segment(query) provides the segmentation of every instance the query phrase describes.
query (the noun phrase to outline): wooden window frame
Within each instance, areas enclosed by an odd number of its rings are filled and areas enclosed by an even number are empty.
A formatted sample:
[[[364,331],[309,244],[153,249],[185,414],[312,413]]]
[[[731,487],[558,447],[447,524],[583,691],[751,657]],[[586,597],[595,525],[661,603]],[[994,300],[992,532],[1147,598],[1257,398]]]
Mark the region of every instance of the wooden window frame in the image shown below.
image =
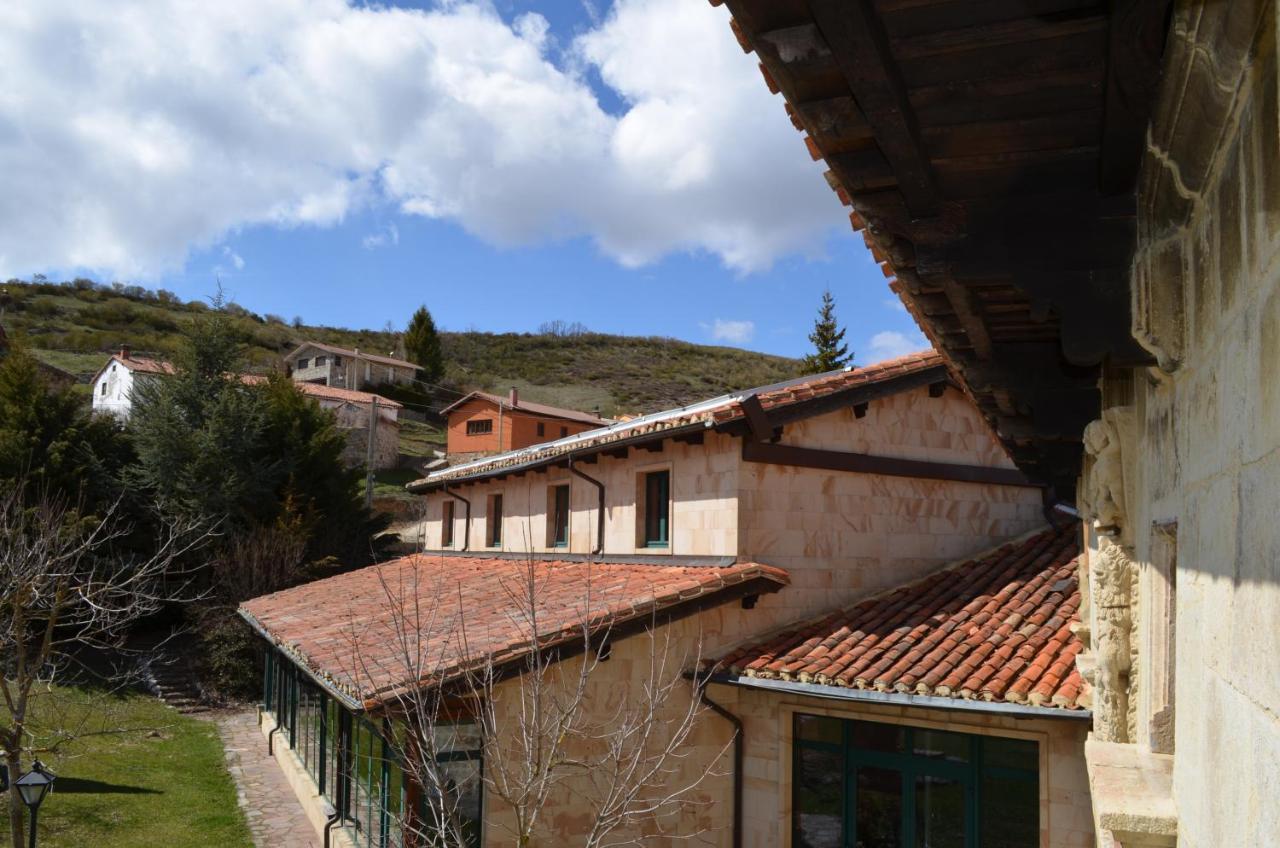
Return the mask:
[[[470,436],[484,436],[493,434],[493,419],[472,419],[465,422],[465,435]]]

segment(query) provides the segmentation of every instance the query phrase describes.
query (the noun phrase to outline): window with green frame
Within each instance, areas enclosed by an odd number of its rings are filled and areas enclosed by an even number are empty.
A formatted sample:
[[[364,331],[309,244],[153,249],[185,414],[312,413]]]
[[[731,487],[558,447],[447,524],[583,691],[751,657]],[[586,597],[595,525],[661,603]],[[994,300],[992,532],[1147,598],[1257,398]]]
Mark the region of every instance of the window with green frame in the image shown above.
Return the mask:
[[[569,544],[570,514],[570,484],[560,484],[550,487],[548,494],[548,529],[547,547],[556,548],[567,548]]]
[[[644,547],[668,547],[670,543],[669,535],[670,489],[670,472],[666,470],[645,473],[644,481],[644,506],[642,542]]]
[[[1040,845],[1039,745],[1031,740],[972,735],[921,728],[800,714],[794,715],[792,845],[796,848],[1025,848]]]

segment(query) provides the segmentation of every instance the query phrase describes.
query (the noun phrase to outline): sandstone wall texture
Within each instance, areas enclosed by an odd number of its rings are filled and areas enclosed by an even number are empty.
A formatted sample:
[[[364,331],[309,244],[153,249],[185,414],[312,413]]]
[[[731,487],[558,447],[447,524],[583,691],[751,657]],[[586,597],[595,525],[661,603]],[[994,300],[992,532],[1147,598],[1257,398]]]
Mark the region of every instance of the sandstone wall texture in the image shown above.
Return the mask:
[[[1123,529],[1137,569],[1135,700],[1132,743],[1172,754],[1180,848],[1270,844],[1280,830],[1280,711],[1280,520],[1280,255],[1280,111],[1277,107],[1276,10],[1273,3],[1244,0],[1228,4],[1179,3],[1173,17],[1163,85],[1140,185],[1139,248],[1133,275],[1135,336],[1159,359],[1160,366],[1131,375],[1111,374],[1103,382],[1104,397],[1117,407],[1130,407],[1137,426],[1123,444],[1127,510]]]
[[[793,584],[767,603],[779,610],[780,622],[831,609],[863,595],[909,581],[943,565],[967,557],[1045,525],[1039,489],[847,473],[744,462],[739,481],[739,556],[788,569]],[[913,459],[1008,468],[1011,462],[969,401],[955,389],[933,399],[924,388],[872,402],[861,420],[849,409],[809,419],[786,428],[783,443]]]

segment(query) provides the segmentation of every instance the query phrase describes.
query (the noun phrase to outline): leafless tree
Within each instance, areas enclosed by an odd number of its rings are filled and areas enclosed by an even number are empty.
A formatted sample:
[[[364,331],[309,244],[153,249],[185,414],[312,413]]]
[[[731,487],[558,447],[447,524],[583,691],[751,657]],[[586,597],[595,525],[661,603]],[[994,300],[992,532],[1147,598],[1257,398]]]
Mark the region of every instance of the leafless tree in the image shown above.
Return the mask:
[[[0,748],[11,776],[17,776],[24,757],[51,754],[73,740],[87,736],[126,732],[132,728],[112,724],[102,715],[84,711],[73,724],[65,725],[41,714],[37,732],[35,700],[47,701],[61,672],[94,649],[109,651],[119,647],[130,625],[172,601],[194,597],[194,567],[178,565],[208,537],[192,525],[166,525],[161,529],[149,554],[132,556],[122,552],[119,543],[131,530],[121,516],[118,502],[99,517],[87,519],[65,501],[52,496],[39,498],[33,507],[25,503],[23,485],[0,495],[0,691],[4,698],[0,716]],[[14,848],[23,848],[22,803],[15,787],[9,790],[9,823]]]
[[[716,773],[731,741],[711,756],[695,761],[687,744],[705,711],[684,670],[699,667],[701,640],[683,648],[655,616],[635,639],[643,642],[647,668],[640,668],[620,697],[600,698],[600,666],[609,656],[613,619],[596,609],[589,580],[585,581],[570,637],[548,635],[540,616],[543,577],[530,560],[516,578],[504,583],[506,622],[529,651],[514,663],[492,653],[475,656],[468,638],[485,623],[469,621],[457,590],[445,577],[429,577],[425,586],[418,569],[399,572],[399,583],[381,577],[385,606],[375,632],[352,629],[352,642],[360,675],[371,681],[399,680],[409,685],[384,687],[383,704],[396,721],[402,765],[429,798],[430,820],[403,822],[425,847],[462,848],[467,845],[454,783],[441,762],[455,720],[473,721],[483,741],[483,789],[500,809],[484,823],[507,833],[515,846],[567,843],[548,837],[545,818],[551,808],[571,798],[583,827],[576,844],[588,848],[644,844],[657,836],[690,840],[705,833],[705,828],[691,826],[678,814],[698,801],[698,790]],[[388,638],[395,651],[376,660],[358,646]]]

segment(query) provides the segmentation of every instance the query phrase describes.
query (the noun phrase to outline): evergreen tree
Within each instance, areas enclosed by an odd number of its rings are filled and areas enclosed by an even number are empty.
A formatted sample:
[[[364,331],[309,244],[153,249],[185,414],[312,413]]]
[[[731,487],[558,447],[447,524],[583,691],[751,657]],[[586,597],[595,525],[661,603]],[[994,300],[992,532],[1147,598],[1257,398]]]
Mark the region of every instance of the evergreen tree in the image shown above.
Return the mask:
[[[423,381],[430,383],[438,382],[443,375],[443,359],[440,339],[433,319],[428,309],[421,305],[412,317],[403,340],[409,359],[419,366]]]
[[[133,459],[130,445],[115,418],[91,415],[82,398],[47,381],[34,357],[17,341],[0,358],[0,487],[10,490],[22,480],[33,497],[47,496],[65,499],[72,509],[95,514],[110,506],[122,492],[121,471]]]
[[[263,381],[247,382],[242,378],[243,346],[232,320],[215,298],[215,309],[193,321],[183,351],[175,359],[175,374],[136,385],[130,425],[140,458],[130,477],[139,489],[150,493],[162,512],[196,518],[221,527],[229,544],[280,522],[299,525],[305,534],[307,561],[335,560],[346,566],[362,565],[376,554],[374,537],[386,527],[387,521],[368,512],[360,496],[361,469],[348,469],[341,460],[345,439],[332,416],[280,374]]]
[[[839,327],[834,314],[834,298],[828,289],[823,295],[822,304],[813,330],[808,339],[814,344],[815,352],[805,357],[804,366],[807,373],[820,373],[840,369],[851,363],[853,357],[844,343],[845,329]]]
[[[130,426],[140,461],[130,474],[138,488],[151,494],[162,513],[200,519],[236,533],[273,514],[274,484],[279,472],[279,460],[265,452],[266,397],[259,387],[246,384],[239,376],[244,366],[243,345],[219,297],[214,299],[214,309],[192,321],[183,346],[174,361],[176,374],[135,382]]]

